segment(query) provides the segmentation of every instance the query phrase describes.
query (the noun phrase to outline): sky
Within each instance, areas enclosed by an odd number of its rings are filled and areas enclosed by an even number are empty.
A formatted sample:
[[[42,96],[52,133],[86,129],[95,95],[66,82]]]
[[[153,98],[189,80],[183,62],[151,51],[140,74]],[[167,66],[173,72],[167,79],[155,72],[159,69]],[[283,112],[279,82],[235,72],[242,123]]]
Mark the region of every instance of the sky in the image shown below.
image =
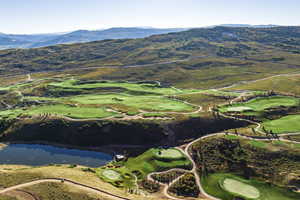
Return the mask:
[[[289,25],[300,25],[300,0],[1,0],[0,13],[0,32],[5,33],[25,34],[40,33],[66,32],[81,29],[95,30],[113,27],[155,27],[160,28],[189,27],[199,27],[222,24],[266,24]]]

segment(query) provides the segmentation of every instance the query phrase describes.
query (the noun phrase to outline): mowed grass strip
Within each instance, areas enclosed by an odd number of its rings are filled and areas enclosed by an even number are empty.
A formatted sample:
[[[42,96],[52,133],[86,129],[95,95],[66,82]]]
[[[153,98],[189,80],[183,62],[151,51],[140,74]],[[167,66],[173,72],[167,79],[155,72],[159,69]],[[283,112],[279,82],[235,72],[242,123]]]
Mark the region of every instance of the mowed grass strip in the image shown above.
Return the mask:
[[[266,130],[271,131],[271,129],[273,133],[281,134],[284,133],[291,133],[300,132],[300,115],[290,115],[274,120],[272,120],[264,122],[262,125]]]
[[[197,109],[192,106],[175,100],[169,99],[165,97],[153,96],[135,96],[119,94],[105,94],[99,95],[101,94],[97,95],[82,95],[76,96],[69,98],[71,101],[77,102],[81,104],[94,104],[98,105],[103,104],[101,105],[116,104],[122,104],[131,107],[144,110],[159,111],[183,112],[191,112]]]
[[[81,84],[78,80],[73,79],[69,79],[61,82],[56,82],[49,84],[52,86],[60,87],[65,88],[82,89],[86,89],[107,88],[124,88],[124,89],[132,91],[147,92],[154,94],[161,95],[172,95],[180,93],[185,93],[196,92],[199,90],[190,90],[188,89],[182,90],[171,87],[162,87],[157,84],[151,83],[140,83],[118,82],[114,82],[106,81],[91,83],[85,83]]]
[[[39,106],[33,107],[27,110],[25,113],[29,115],[36,115],[51,114],[69,117],[72,118],[84,119],[91,118],[103,118],[115,115],[116,113],[105,111],[107,110],[103,107],[79,107],[61,104],[56,104],[58,105],[51,105]]]
[[[274,107],[285,106],[289,107],[291,106],[295,106],[299,104],[299,99],[294,97],[280,96],[271,96],[273,97],[268,97],[256,98],[244,103],[237,103],[230,106],[231,105],[224,106],[220,108],[221,113],[222,112],[235,111],[241,111],[250,110],[258,112],[263,111],[266,109]]]

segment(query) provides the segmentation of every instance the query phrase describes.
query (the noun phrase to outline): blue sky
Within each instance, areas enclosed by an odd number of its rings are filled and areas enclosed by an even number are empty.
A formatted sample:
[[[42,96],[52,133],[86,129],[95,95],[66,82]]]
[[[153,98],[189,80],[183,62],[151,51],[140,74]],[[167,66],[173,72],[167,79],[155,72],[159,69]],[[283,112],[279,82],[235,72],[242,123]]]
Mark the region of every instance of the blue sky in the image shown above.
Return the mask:
[[[220,24],[268,24],[291,25],[300,25],[300,4],[299,0],[1,0],[0,13],[0,32],[9,33],[37,33],[60,32],[70,31],[80,29],[90,29],[92,30],[113,27],[121,27],[148,26],[161,28],[164,27],[197,27]]]

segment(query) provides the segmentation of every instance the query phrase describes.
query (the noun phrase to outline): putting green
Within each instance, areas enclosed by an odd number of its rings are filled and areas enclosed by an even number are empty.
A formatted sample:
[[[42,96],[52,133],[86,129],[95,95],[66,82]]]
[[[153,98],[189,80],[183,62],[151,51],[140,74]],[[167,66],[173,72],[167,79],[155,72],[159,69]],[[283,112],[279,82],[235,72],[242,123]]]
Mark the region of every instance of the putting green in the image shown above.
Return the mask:
[[[237,180],[229,178],[225,178],[221,183],[221,187],[222,187],[227,191],[231,193],[235,194],[248,198],[253,199],[257,199],[260,195],[259,190],[252,186]]]
[[[104,170],[102,173],[102,175],[108,179],[113,180],[113,181],[121,179],[121,177],[120,173],[117,172],[113,170]]]
[[[164,158],[172,158],[174,159],[183,157],[182,153],[179,150],[175,149],[166,149],[164,150],[159,151],[155,154],[159,157]]]

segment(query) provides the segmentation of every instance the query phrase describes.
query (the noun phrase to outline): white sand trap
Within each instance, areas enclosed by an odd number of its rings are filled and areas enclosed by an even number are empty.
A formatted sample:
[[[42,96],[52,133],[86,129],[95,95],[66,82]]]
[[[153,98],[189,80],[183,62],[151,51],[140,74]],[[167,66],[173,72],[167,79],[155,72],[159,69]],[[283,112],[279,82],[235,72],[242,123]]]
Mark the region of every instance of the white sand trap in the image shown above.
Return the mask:
[[[111,180],[119,180],[121,177],[121,175],[117,172],[113,170],[106,170],[102,172],[102,175]]]
[[[223,182],[222,184],[224,189],[229,192],[239,195],[240,195],[247,198],[253,199],[257,199],[260,195],[259,190],[252,186],[234,179],[226,178]]]
[[[227,111],[239,112],[244,111],[251,111],[252,109],[252,108],[244,106],[239,106],[235,107],[231,107],[227,108]]]

